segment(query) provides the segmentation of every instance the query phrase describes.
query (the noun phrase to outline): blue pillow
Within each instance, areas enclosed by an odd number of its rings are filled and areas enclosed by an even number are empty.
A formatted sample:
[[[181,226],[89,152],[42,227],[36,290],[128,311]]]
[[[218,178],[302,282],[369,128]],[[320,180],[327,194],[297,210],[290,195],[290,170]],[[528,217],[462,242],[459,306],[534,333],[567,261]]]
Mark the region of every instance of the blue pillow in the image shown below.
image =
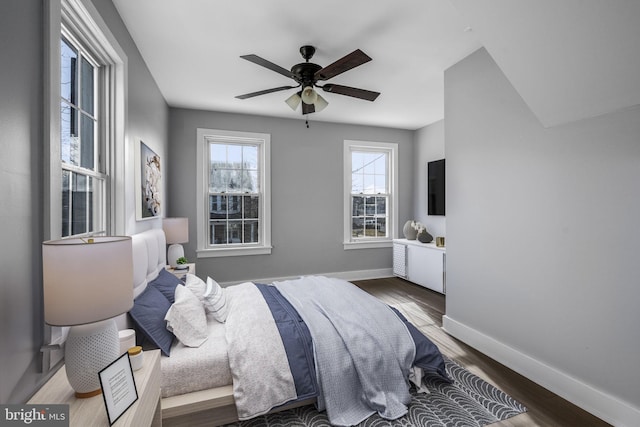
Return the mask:
[[[129,312],[138,330],[157,347],[161,350],[162,354],[169,356],[174,336],[171,332],[167,330],[164,318],[171,305],[169,301],[162,292],[155,287],[149,285],[134,301],[134,306]]]
[[[155,279],[148,284],[148,286],[152,286],[156,288],[173,304],[175,301],[175,288],[179,285],[184,285],[184,283],[177,277],[173,274],[169,272],[165,269],[162,269],[159,273],[156,279]]]

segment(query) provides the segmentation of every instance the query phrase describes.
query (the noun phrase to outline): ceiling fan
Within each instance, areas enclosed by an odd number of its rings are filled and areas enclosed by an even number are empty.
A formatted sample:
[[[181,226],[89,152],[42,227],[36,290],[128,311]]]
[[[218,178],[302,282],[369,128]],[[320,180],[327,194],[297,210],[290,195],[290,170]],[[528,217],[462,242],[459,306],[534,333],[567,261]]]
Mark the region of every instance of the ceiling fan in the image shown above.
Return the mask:
[[[296,92],[285,101],[294,111],[302,103],[302,115],[322,111],[329,103],[318,94],[315,88],[321,88],[326,92],[349,96],[370,101],[374,101],[381,93],[363,89],[328,83],[319,86],[318,81],[325,81],[372,60],[371,58],[359,49],[356,50],[325,67],[309,62],[316,50],[314,46],[306,45],[300,48],[300,53],[306,62],[297,64],[288,70],[254,54],[239,56],[244,59],[288,77],[296,81],[298,85],[290,86],[282,86],[236,96],[240,100],[275,92],[302,87],[300,91]]]

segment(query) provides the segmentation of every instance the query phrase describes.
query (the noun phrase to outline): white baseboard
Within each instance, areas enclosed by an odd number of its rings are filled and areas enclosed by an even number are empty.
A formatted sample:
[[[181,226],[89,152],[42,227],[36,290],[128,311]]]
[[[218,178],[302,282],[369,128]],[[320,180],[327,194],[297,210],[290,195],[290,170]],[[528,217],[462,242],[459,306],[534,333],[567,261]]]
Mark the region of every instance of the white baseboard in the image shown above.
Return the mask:
[[[627,427],[640,426],[640,409],[628,403],[596,389],[551,366],[545,364],[519,351],[445,315],[443,319],[443,329],[451,335],[540,385],[603,420],[617,427]]]
[[[364,280],[374,279],[394,276],[392,268],[382,268],[384,269],[361,270],[313,274],[316,275],[337,278],[349,281]],[[237,281],[219,283],[222,286],[228,286],[250,281],[257,283],[271,283],[276,281],[291,280],[301,277],[300,275],[295,276],[276,277]]]

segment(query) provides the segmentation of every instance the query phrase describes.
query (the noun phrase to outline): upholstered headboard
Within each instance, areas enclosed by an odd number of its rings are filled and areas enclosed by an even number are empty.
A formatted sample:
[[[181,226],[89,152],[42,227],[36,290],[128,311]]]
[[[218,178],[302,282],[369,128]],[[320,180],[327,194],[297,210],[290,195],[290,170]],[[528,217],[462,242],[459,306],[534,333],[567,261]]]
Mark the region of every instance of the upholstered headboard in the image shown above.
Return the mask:
[[[156,278],[158,274],[166,265],[166,240],[165,235],[162,229],[152,229],[132,235],[133,261],[133,280],[134,298],[138,296],[145,289],[148,282]]]
[[[133,294],[135,298],[142,293],[150,281],[156,278],[161,269],[165,268],[166,264],[166,240],[165,235],[162,229],[153,229],[132,235],[133,271]],[[124,329],[130,327],[126,313],[115,319],[119,329]]]

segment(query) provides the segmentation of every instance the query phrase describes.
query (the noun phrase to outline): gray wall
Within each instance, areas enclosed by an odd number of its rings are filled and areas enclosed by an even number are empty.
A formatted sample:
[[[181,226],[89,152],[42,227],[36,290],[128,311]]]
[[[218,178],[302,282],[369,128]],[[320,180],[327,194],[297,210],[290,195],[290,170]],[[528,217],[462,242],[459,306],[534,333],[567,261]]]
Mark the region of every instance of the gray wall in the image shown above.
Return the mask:
[[[441,120],[415,131],[414,140],[414,179],[413,218],[423,224],[432,236],[446,236],[446,220],[445,216],[428,215],[427,187],[427,165],[429,161],[437,160],[445,158],[445,149],[444,120]]]
[[[41,242],[47,238],[43,233],[43,165],[43,55],[43,4],[42,0],[11,0],[0,3],[0,50],[3,60],[0,70],[0,169],[2,174],[0,189],[3,199],[0,209],[0,233],[2,244],[0,251],[0,368],[0,403],[18,403],[26,401],[45,377],[39,373],[39,358],[43,337]],[[129,64],[129,105],[127,142],[128,152],[133,153],[131,140],[142,138],[152,141],[157,149],[166,159],[168,108],[111,2],[107,0],[96,0],[95,5],[128,56]],[[133,186],[127,189],[127,232],[132,233],[145,228],[160,226],[159,220],[136,223],[133,208]],[[128,159],[126,181],[133,182],[132,160]]]
[[[306,128],[303,120],[274,118],[170,108],[169,192],[170,196],[171,216],[187,216],[190,221],[190,238],[184,249],[188,259],[195,260],[196,236],[196,128],[204,128],[271,133],[272,243],[274,247],[270,255],[197,259],[197,274],[202,277],[210,276],[222,282],[312,274],[391,268],[391,248],[344,251],[343,246],[343,141],[347,139],[392,142],[399,143],[399,230],[405,221],[411,217],[413,170],[413,131],[317,122],[311,117],[310,128]]]
[[[618,408],[640,407],[640,371],[637,366],[640,344],[638,303],[640,299],[638,245],[640,238],[640,107],[636,107],[608,115],[544,129],[483,48],[449,69],[445,75],[445,122],[447,166],[447,316],[496,358],[519,353],[524,367],[533,360],[541,370],[530,375],[553,383],[552,374],[584,389],[573,394],[579,400],[585,395],[603,393],[593,402],[580,402],[608,416],[606,405]],[[623,421],[619,411],[612,420],[618,425],[639,425]],[[571,389],[556,390],[571,396]]]
[[[3,59],[0,68],[0,168],[2,175],[0,182],[1,205],[0,212],[1,247],[0,252],[0,387],[0,403],[20,400],[37,382],[35,360],[43,334],[42,329],[40,244],[42,240],[43,218],[42,185],[42,122],[43,100],[42,95],[43,33],[42,26],[43,6],[41,0],[14,0],[2,2],[0,17],[0,50]]]

